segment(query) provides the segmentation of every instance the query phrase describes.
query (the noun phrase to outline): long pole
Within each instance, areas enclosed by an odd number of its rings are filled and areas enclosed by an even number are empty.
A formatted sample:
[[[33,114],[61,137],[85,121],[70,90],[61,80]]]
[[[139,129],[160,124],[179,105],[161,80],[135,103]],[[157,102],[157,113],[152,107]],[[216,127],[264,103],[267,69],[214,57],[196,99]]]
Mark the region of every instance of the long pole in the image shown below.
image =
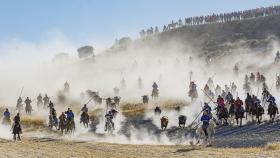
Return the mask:
[[[21,97],[24,87],[22,87],[19,97]]]

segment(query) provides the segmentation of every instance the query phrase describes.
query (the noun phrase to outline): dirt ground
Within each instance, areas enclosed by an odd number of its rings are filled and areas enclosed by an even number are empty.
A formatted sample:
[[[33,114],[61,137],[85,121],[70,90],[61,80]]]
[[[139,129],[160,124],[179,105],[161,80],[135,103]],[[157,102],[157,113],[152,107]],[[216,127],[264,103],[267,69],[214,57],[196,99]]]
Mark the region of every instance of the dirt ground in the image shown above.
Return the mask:
[[[32,158],[55,157],[92,158],[109,158],[107,157],[116,158],[149,158],[147,157],[158,158],[183,157],[199,158],[203,157],[204,158],[250,158],[260,157],[267,158],[276,158],[280,157],[280,144],[272,144],[262,148],[219,148],[191,146],[183,146],[181,145],[171,146],[139,145],[133,145],[111,144],[105,143],[83,142],[73,142],[61,140],[45,139],[36,139],[28,138],[18,142],[10,141],[12,140],[0,140],[0,153],[1,157],[22,158]]]

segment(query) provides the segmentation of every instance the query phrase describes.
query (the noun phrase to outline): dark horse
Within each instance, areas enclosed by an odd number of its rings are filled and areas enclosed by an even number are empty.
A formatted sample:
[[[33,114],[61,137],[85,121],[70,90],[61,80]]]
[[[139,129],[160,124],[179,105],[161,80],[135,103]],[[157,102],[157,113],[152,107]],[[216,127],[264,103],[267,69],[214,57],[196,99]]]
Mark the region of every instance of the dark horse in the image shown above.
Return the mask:
[[[167,117],[165,116],[164,116],[160,119],[161,121],[161,128],[162,130],[167,128],[168,122],[169,122]]]
[[[239,124],[239,126],[242,126],[242,120],[244,117],[244,110],[241,109],[243,108],[238,108],[240,109],[236,109],[235,113],[235,117],[237,125]]]
[[[159,95],[159,93],[158,89],[154,88],[152,91],[152,95],[151,95],[153,100],[154,100],[158,99]]]
[[[22,135],[22,131],[21,126],[18,122],[17,124],[14,124],[12,134],[13,132],[13,139],[15,140],[19,139],[17,140],[21,140],[20,135],[21,133]],[[17,134],[17,139],[16,137]]]
[[[156,115],[160,115],[161,114],[161,110],[160,107],[156,106],[155,110],[154,108],[154,112]]]
[[[89,120],[89,115],[86,113],[84,112],[81,114],[80,123],[83,123],[84,127],[88,128]]]
[[[270,117],[270,122],[274,122],[276,114],[280,114],[279,113],[278,109],[276,105],[269,104],[268,109],[268,113]]]
[[[182,115],[181,114],[178,118],[179,122],[179,126],[180,128],[184,128],[185,127],[186,119],[187,119],[186,116]]]
[[[221,108],[217,108],[217,114],[218,118],[222,123],[222,124],[226,126],[227,124],[228,126],[228,120],[229,114],[227,108],[223,107],[219,107]]]
[[[262,120],[262,116],[264,113],[264,108],[260,105],[256,105],[258,106],[252,106],[251,110],[252,114],[252,120],[254,120],[253,117],[256,116],[257,122],[260,124]]]

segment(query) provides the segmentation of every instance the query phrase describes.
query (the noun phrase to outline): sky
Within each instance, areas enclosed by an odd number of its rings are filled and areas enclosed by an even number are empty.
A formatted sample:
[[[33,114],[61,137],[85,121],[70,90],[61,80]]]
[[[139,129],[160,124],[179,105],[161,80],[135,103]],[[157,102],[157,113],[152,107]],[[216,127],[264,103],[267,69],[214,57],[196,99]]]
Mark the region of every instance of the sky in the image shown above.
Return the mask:
[[[228,12],[256,8],[255,7],[276,5],[280,4],[280,0],[0,0],[0,43],[12,40],[21,40],[35,43],[58,35],[66,38],[77,45],[92,44],[102,47],[108,47],[113,43],[116,38],[120,38],[125,36],[129,36],[133,38],[137,38],[140,30],[152,26],[161,26],[168,23],[172,20],[187,17],[199,15],[206,15],[214,13]]]

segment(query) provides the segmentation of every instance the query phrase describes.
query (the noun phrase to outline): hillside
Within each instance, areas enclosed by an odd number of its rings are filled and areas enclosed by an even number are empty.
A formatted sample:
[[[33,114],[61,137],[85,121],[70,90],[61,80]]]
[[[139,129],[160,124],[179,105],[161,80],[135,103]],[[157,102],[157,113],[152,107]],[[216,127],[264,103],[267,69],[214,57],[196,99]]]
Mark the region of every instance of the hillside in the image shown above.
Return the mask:
[[[156,46],[164,47],[168,46],[172,43],[183,44],[183,49],[187,50],[190,46],[205,53],[206,52],[212,54],[223,52],[230,52],[235,49],[241,47],[263,52],[264,51],[269,51],[271,47],[270,41],[280,38],[280,15],[271,15],[273,16],[261,17],[252,19],[222,23],[205,24],[201,25],[189,26],[184,26],[170,30],[146,37],[143,39],[137,41],[143,44],[147,44],[153,47]]]

